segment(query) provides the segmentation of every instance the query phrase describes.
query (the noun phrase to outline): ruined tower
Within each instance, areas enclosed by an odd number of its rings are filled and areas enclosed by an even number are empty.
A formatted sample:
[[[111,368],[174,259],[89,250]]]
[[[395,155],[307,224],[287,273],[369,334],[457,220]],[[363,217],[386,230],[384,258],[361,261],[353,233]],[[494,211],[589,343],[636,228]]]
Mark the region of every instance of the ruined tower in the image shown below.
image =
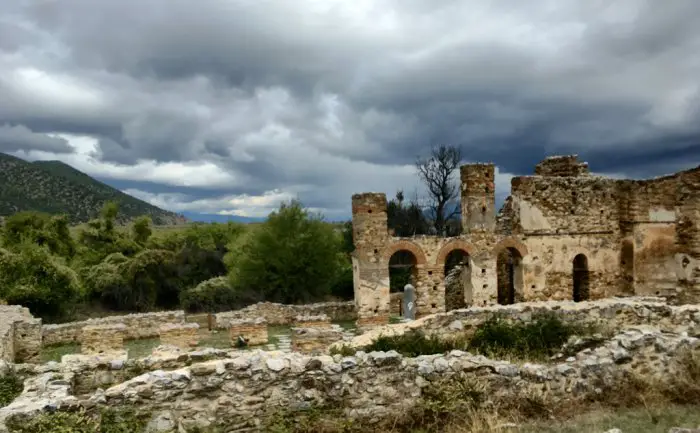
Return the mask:
[[[494,231],[496,220],[495,197],[495,165],[491,163],[483,163],[481,164],[467,164],[460,167],[462,228],[464,233],[484,231]]]
[[[382,261],[382,254],[389,240],[387,217],[387,202],[385,193],[365,193],[352,195],[352,212],[353,240],[355,248],[353,255],[353,276],[355,301],[358,314],[358,327],[388,323],[390,308],[389,296],[390,284],[388,267]]]

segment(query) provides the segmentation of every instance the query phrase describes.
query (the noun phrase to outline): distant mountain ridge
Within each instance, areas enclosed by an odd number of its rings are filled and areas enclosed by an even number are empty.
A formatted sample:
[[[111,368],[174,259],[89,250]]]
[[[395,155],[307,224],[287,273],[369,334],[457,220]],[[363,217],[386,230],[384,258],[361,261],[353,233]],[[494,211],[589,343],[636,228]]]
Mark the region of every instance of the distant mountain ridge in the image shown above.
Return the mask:
[[[125,223],[140,215],[149,215],[155,225],[173,225],[186,223],[187,219],[182,215],[161,209],[109,186],[60,161],[40,161],[30,162],[0,152],[0,216],[8,216],[21,211],[39,211],[54,214],[66,214],[73,224],[82,223],[98,216],[104,204],[109,201],[119,202],[118,222]]]

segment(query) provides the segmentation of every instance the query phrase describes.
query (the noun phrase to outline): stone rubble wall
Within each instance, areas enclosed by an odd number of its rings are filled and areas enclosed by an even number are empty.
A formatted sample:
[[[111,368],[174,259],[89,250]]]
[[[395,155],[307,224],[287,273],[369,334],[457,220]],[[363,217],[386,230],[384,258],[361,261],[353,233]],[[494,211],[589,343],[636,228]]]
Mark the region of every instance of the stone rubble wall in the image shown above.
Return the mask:
[[[684,305],[676,306],[666,304],[662,298],[645,297],[635,298],[612,298],[586,302],[560,301],[530,302],[508,305],[501,305],[454,310],[449,312],[432,315],[408,322],[388,325],[376,328],[354,338],[350,341],[341,343],[356,348],[366,346],[380,336],[397,336],[413,330],[420,330],[426,333],[446,337],[459,333],[469,333],[474,331],[477,327],[496,315],[509,320],[527,322],[531,320],[534,315],[542,313],[554,313],[564,321],[597,325],[604,329],[614,332],[627,327],[643,325],[654,326],[664,331],[673,332],[685,332],[692,336],[700,337],[700,305]]]
[[[81,354],[88,354],[114,353],[123,351],[124,347],[124,335],[127,329],[125,325],[120,323],[116,324],[109,323],[109,324],[92,325],[86,326],[82,328],[81,343]]]
[[[346,302],[332,302],[298,305],[291,305],[267,302],[263,302],[251,305],[240,310],[219,313],[215,314],[216,320],[215,326],[219,329],[225,329],[229,328],[229,324],[232,320],[236,320],[262,317],[271,325],[289,325],[293,324],[297,316],[314,316],[324,314],[329,317],[331,321],[351,321],[357,318],[354,301],[348,301]]]
[[[316,316],[308,315],[304,315],[296,316],[294,320],[294,326],[300,328],[331,328],[331,321],[329,317],[325,314],[315,315]]]
[[[33,317],[27,308],[15,305],[0,305],[0,361],[13,362],[36,362],[40,357],[42,320]]]
[[[464,375],[484,386],[488,398],[517,398],[530,392],[545,393],[556,401],[572,401],[592,395],[602,385],[614,386],[616,379],[626,372],[635,372],[647,378],[671,378],[677,373],[675,360],[687,350],[700,353],[700,340],[689,336],[665,333],[653,328],[626,329],[598,348],[584,350],[564,361],[545,365],[531,363],[515,364],[457,351],[448,354],[406,358],[395,352],[359,352],[354,356],[308,356],[297,353],[282,354],[278,352],[241,352],[232,358],[209,360],[174,370],[157,370],[145,373],[103,391],[99,389],[88,396],[72,395],[65,383],[71,383],[64,372],[63,380],[57,381],[58,375],[38,376],[29,382],[42,384],[33,386],[7,407],[0,409],[0,420],[21,416],[30,416],[46,406],[64,410],[82,407],[95,410],[101,407],[131,408],[150,415],[153,423],[159,423],[161,433],[187,432],[219,426],[235,427],[239,431],[262,431],[261,420],[282,410],[300,410],[328,404],[344,408],[345,416],[370,424],[392,417],[401,416],[419,401],[424,388],[432,382]],[[0,421],[0,432],[6,433]]]
[[[168,324],[162,325],[159,329],[160,345],[173,346],[185,349],[195,347],[198,342],[198,338],[199,324],[195,323],[188,323],[184,324]]]
[[[185,313],[181,310],[161,312],[132,314],[117,316],[112,316],[87,320],[83,321],[60,324],[45,325],[42,329],[42,335],[43,345],[47,346],[70,343],[80,343],[81,339],[82,329],[87,326],[120,323],[125,325],[126,329],[124,337],[125,340],[132,340],[148,338],[155,338],[159,336],[159,329],[161,325],[168,323],[175,323],[173,324],[185,323]]]

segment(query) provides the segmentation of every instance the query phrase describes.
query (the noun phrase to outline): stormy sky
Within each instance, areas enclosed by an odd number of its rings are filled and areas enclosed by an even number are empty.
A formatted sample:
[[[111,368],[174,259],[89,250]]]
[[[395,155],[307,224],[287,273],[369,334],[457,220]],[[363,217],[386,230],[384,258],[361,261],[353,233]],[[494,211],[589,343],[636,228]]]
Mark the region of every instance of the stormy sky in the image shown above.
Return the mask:
[[[27,159],[58,159],[150,203],[175,211],[265,216],[282,201],[295,197],[332,219],[349,217],[352,193],[381,190],[392,196],[399,187],[409,196],[420,189],[413,162],[435,144],[459,145],[466,161],[491,161],[498,165],[497,188],[500,200],[509,193],[510,176],[532,173],[534,164],[548,155],[578,153],[596,173],[639,178],[661,175],[700,164],[700,0],[608,0],[294,0],[10,0],[0,4],[0,150]]]

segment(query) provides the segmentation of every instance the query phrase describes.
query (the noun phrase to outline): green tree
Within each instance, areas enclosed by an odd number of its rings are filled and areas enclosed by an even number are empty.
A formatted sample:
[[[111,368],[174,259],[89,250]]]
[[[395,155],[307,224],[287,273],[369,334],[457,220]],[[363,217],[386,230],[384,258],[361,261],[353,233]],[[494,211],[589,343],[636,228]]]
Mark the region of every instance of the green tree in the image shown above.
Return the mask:
[[[48,248],[26,242],[18,246],[12,251],[0,249],[0,298],[5,299],[8,303],[22,305],[30,309],[33,314],[50,321],[62,319],[70,316],[76,301],[80,295],[81,289],[77,275],[74,271],[61,262],[60,258],[52,256]]]
[[[114,253],[121,253],[127,256],[132,256],[142,250],[142,246],[126,234],[116,229],[116,219],[118,212],[118,205],[114,202],[107,202],[102,209],[100,218],[95,219],[88,222],[86,227],[80,231],[78,235],[79,249],[79,257],[74,267],[78,268],[92,266],[98,264],[107,256]]]
[[[280,205],[279,210],[270,214],[266,222],[252,231],[242,244],[232,247],[232,255],[235,261],[232,265],[231,276],[232,286],[258,294],[266,300],[284,303],[295,303],[320,299],[329,293],[330,286],[339,272],[342,254],[340,250],[341,240],[332,226],[324,222],[320,216],[310,214],[297,200]]]
[[[141,245],[147,244],[146,243],[152,234],[152,227],[151,229],[152,222],[150,216],[141,216],[134,220],[132,224],[132,237],[135,242]]]
[[[2,244],[7,248],[11,249],[25,242],[33,243],[42,246],[46,246],[52,254],[68,258],[73,257],[76,251],[75,242],[70,232],[67,217],[60,215],[53,216],[39,212],[26,211],[17,213],[7,218],[2,231]]]

